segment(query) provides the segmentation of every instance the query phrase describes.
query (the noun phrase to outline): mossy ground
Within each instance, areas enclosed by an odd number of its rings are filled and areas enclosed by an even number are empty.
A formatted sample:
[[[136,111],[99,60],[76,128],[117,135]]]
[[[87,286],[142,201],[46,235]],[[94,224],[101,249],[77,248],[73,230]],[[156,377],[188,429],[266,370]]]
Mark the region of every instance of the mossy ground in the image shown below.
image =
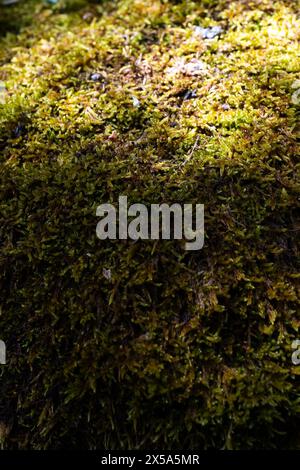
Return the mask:
[[[291,342],[299,338],[299,107],[292,103],[293,83],[300,78],[300,30],[298,1],[246,0],[161,1],[133,0],[47,4],[33,0],[0,9],[0,78],[7,87],[6,103],[0,105],[1,195],[1,299],[0,338],[7,343],[8,365],[1,368],[0,435],[3,448],[159,448],[178,449],[201,448],[261,448],[300,446],[296,432],[299,416],[299,368],[291,363]],[[205,204],[205,247],[197,253],[185,252],[180,241],[101,242],[96,237],[96,207],[103,202],[115,202],[122,193],[133,203],[189,202]],[[222,26],[222,35],[209,41],[194,34],[196,26]],[[203,61],[200,74],[187,73],[183,65]],[[111,269],[111,279],[107,279],[104,269]],[[188,91],[196,94],[186,100]],[[99,73],[97,82],[90,76]]]

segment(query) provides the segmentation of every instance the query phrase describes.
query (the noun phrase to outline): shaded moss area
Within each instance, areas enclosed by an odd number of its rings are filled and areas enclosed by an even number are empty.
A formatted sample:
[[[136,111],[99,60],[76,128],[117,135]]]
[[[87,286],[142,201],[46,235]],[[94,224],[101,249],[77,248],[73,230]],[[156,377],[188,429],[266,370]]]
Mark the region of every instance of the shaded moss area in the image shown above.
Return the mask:
[[[96,3],[59,3],[53,7],[33,0],[7,8],[1,7],[0,80],[7,86],[0,105],[0,204],[0,279],[1,297],[0,338],[7,343],[8,365],[1,368],[0,437],[2,448],[37,449],[69,448],[144,449],[235,449],[299,447],[299,366],[292,366],[292,342],[299,337],[299,194],[299,106],[293,102],[294,84],[299,77],[299,2],[262,0],[166,1],[127,0]],[[181,241],[101,241],[96,238],[96,206],[107,201],[117,204],[119,195],[127,195],[130,203],[205,203],[205,246],[200,252],[186,252]],[[213,39],[203,38],[196,26],[222,28]]]

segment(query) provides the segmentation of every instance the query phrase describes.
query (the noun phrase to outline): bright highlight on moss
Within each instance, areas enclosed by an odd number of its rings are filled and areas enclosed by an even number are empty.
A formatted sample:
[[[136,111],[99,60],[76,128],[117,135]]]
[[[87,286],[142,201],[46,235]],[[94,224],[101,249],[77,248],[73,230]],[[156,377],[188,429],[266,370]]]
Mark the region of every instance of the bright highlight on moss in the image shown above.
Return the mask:
[[[1,383],[0,412],[0,443],[3,448],[36,449],[80,448],[97,449],[204,449],[299,448],[299,367],[292,363],[292,343],[299,339],[300,284],[299,279],[299,106],[295,98],[300,77],[299,8],[291,0],[203,0],[199,1],[129,0],[95,2],[62,0],[53,5],[37,0],[25,0],[0,9],[0,228],[1,238],[0,261],[0,339],[5,341],[7,364],[0,369]],[[198,252],[186,252],[178,240],[98,240],[95,233],[95,207],[104,202],[115,204],[122,193],[128,195],[128,204],[199,203],[205,204],[205,246]]]

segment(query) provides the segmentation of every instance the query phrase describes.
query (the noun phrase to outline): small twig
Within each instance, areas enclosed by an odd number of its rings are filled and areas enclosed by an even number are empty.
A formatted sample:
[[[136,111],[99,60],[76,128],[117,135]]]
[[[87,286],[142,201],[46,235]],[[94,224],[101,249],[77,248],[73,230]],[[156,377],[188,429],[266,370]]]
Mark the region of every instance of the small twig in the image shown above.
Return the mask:
[[[182,166],[186,164],[192,157],[198,145],[199,139],[199,135],[198,135],[194,144],[186,159],[185,160],[181,165]]]

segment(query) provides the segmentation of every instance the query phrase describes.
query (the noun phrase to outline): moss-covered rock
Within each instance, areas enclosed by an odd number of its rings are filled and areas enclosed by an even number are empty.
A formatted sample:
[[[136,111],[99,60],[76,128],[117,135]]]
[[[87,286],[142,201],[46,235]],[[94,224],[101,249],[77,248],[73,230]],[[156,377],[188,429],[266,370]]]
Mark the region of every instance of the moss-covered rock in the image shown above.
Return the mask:
[[[0,437],[4,448],[100,448],[119,449],[262,448],[299,446],[296,430],[299,420],[299,368],[291,363],[291,343],[299,337],[299,108],[292,99],[295,80],[299,79],[299,21],[296,5],[289,1],[254,0],[250,2],[225,0],[189,2],[129,0],[74,4],[60,2],[53,7],[34,0],[0,10],[0,15],[10,15],[11,23],[3,22],[0,50],[0,79],[7,89],[0,105],[1,289],[0,339],[6,341],[8,364],[1,368]],[[122,193],[133,203],[189,202],[205,204],[205,246],[200,252],[186,252],[180,241],[101,241],[96,238],[96,207],[102,202],[115,202]],[[221,27],[213,39],[202,37],[197,28]]]

